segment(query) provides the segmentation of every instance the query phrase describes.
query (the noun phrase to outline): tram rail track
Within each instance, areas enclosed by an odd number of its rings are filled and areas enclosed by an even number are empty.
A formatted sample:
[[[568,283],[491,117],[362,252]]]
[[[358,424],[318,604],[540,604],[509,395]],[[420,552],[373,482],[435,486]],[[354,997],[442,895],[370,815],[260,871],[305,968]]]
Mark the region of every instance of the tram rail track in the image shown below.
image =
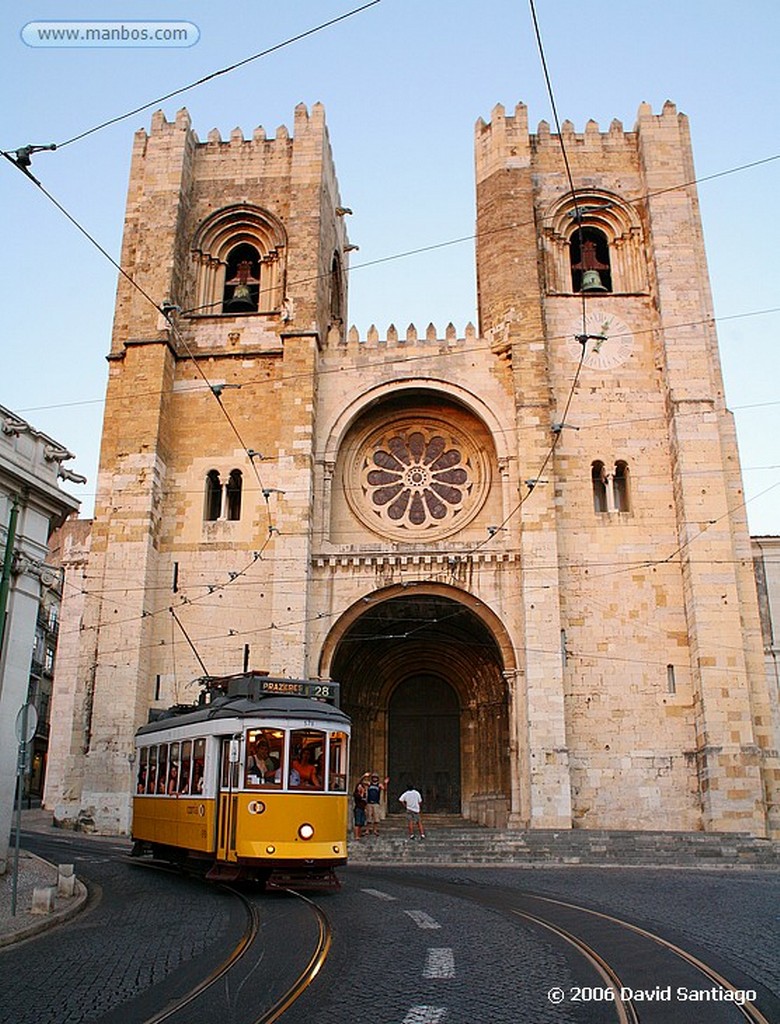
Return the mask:
[[[185,1009],[194,1007],[216,984],[230,975],[244,958],[251,954],[260,931],[260,911],[257,904],[232,886],[220,884],[219,888],[239,900],[246,910],[246,926],[241,936],[221,962],[213,967],[209,974],[180,997],[144,1020],[143,1024],[163,1024],[168,1021],[175,1021]],[[313,948],[305,965],[272,1004],[257,1015],[244,1015],[244,1024],[273,1024],[299,999],[312,983],[326,961],[332,942],[332,928],[328,917],[319,905],[309,898],[292,889],[282,889],[275,892],[302,901],[312,913],[316,922],[317,934]],[[181,874],[174,868],[157,864],[141,863],[142,868],[174,874]]]
[[[315,914],[319,930],[318,941],[306,967],[301,971],[297,979],[269,1010],[256,1019],[252,1024],[272,1024],[280,1018],[306,990],[313,981],[324,964],[332,943],[332,929],[328,918],[320,907],[308,898],[291,890],[287,890],[290,894],[298,897],[308,904]]]
[[[599,986],[576,986],[567,994],[566,989],[553,986],[549,992],[560,992],[560,1001],[576,999],[576,991],[602,991],[618,1024],[675,1024],[683,1011],[691,1021],[707,1020],[707,1024],[773,1024],[752,999],[744,998],[744,994],[763,987],[757,982],[739,985],[727,977],[724,968],[717,968],[677,943],[655,932],[609,913],[553,897],[501,888],[470,891],[470,884],[448,882],[430,876],[394,876],[394,881],[402,885],[455,897],[528,923],[532,927],[553,935],[579,955],[599,979]],[[710,999],[680,1003],[666,997],[666,991],[670,996],[681,991],[692,993],[712,991]]]
[[[674,955],[689,964],[698,972],[725,991],[735,995],[741,990],[719,972],[696,956],[674,943],[644,928],[606,913],[548,897],[534,896],[540,901],[559,905],[606,920],[646,938],[668,950]],[[734,1001],[732,1006],[751,1024],[772,1024],[752,1002],[741,1003]]]
[[[151,1017],[147,1018],[144,1024],[161,1024],[177,1015],[186,1007],[192,1004],[228,973],[247,952],[256,938],[259,931],[259,915],[256,907],[240,893],[226,886],[221,886],[222,889],[229,892],[243,903],[247,912],[247,927],[239,940],[227,957],[210,972],[208,976],[194,986],[182,997],[173,1004]]]

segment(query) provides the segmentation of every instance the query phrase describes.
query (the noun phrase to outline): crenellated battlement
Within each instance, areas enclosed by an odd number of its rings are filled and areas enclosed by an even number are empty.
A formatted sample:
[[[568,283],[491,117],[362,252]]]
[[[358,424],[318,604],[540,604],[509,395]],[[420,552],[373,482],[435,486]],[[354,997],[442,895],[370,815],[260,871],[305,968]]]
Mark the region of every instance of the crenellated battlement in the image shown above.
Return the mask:
[[[409,324],[405,331],[401,334],[394,324],[390,324],[384,337],[380,336],[378,329],[372,324],[366,333],[365,337],[361,337],[356,327],[352,326],[342,340],[336,337],[329,344],[360,350],[378,350],[395,347],[400,348],[438,349],[459,347],[476,339],[477,331],[473,324],[469,321],[460,337],[454,325],[450,322],[445,329],[443,337],[439,336],[438,329],[430,322],[424,332],[419,332],[414,324]]]
[[[607,132],[602,132],[598,122],[591,118],[586,124],[584,132],[577,132],[573,123],[569,119],[562,123],[560,137],[552,132],[549,123],[543,119],[538,125],[536,135],[531,137],[537,150],[552,144],[559,151],[561,137],[568,146],[578,145],[596,149],[602,149],[606,146],[613,147],[616,141],[623,142],[626,136],[622,122],[617,119],[613,119]]]
[[[191,133],[193,141],[198,145],[211,147],[254,146],[266,144],[283,143],[312,134],[327,135],[325,124],[325,112],[322,103],[315,103],[310,110],[302,102],[295,107],[293,134],[284,123],[276,128],[275,135],[269,137],[261,124],[253,130],[251,137],[245,137],[243,130],[239,127],[233,128],[227,139],[223,139],[221,131],[215,127],[209,131],[205,142],[201,142],[197,135],[191,128],[191,118],[186,107],[177,112],[175,119],[171,121],[167,119],[163,110],[156,111],[153,116],[149,133],[144,129],[140,129],[137,135],[143,138],[172,134],[178,131]]]
[[[545,120],[540,121],[535,134],[529,133],[527,107],[519,102],[513,114],[507,114],[503,105],[498,104],[492,109],[490,122],[478,118],[475,128],[475,145],[477,180],[482,181],[497,170],[529,166],[534,156],[542,157],[552,150],[559,156],[561,139],[570,151],[599,156],[635,149],[638,134],[653,127],[667,127],[677,129],[678,123],[686,121],[685,116],[678,113],[675,103],[666,101],[660,114],[655,115],[647,102],[640,105],[633,131],[627,132],[619,119],[613,119],[608,129],[604,132],[597,121],[590,119],[579,133],[571,120],[562,122],[560,135],[551,131],[550,124]]]

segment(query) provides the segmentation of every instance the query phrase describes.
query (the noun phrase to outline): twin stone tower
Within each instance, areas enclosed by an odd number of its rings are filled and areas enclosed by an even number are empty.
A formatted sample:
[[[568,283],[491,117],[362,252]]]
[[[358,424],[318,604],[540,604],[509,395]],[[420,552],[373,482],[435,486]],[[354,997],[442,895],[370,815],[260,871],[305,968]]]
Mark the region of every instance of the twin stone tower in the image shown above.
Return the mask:
[[[135,135],[121,264],[144,293],[119,278],[95,517],[62,614],[46,801],[61,822],[126,831],[134,778],[133,735],[152,710],[196,700],[195,677],[257,669],[278,675],[337,679],[353,728],[352,769],[374,768],[391,777],[391,802],[410,781],[423,790],[426,808],[490,825],[526,828],[709,830],[778,834],[778,764],[732,416],[725,407],[687,122],[669,102],[658,115],[642,104],[634,129],[562,126],[562,140],[543,123],[530,135],[524,105],[476,124],[478,324],[462,331],[423,325],[361,338],[347,320],[349,242],[322,106],[296,108],[293,130],[197,140],[186,110]],[[573,169],[574,195],[561,160],[561,140]]]

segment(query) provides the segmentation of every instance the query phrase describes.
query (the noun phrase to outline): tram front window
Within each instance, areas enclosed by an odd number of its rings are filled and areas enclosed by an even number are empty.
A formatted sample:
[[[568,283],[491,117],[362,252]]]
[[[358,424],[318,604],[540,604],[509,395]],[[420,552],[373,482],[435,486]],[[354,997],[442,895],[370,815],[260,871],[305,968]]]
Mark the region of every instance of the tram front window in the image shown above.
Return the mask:
[[[254,729],[248,731],[246,737],[245,783],[247,789],[263,786],[281,786],[284,770],[284,734],[281,730],[267,729]]]
[[[291,760],[288,784],[290,788],[316,790],[324,789],[323,779],[325,742],[325,736],[324,732],[312,730],[296,730],[291,733]]]

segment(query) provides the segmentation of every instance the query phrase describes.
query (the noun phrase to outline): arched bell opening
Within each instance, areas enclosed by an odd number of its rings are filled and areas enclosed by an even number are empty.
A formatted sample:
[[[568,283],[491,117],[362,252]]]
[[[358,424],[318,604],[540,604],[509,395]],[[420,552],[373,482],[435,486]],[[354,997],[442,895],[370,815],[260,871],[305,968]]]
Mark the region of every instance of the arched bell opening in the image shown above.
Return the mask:
[[[375,595],[342,617],[325,645],[320,671],[341,683],[341,704],[353,720],[352,759],[353,781],[367,770],[389,775],[388,812],[401,811],[398,796],[411,782],[424,794],[426,811],[457,814],[484,824],[504,826],[510,812],[510,714],[505,674],[506,636],[499,640],[484,617],[460,600],[444,595],[450,588],[434,588],[438,593],[400,593],[396,596]]]
[[[573,233],[570,240],[570,253],[572,280],[572,291],[577,292],[612,292],[609,243],[604,232],[594,227],[586,226],[577,228]]]

